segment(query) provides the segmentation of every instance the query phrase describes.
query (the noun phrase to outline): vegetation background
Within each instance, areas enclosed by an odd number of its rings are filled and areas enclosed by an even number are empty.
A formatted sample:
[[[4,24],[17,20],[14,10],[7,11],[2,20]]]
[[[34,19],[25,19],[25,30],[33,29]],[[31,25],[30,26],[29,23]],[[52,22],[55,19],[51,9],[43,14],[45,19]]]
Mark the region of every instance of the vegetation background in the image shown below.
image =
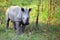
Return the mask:
[[[60,0],[0,0],[0,40],[60,40]],[[10,7],[11,6],[13,5],[17,5],[21,7],[26,6],[28,8],[32,8],[32,11],[30,13],[30,24],[26,27],[25,31],[26,32],[21,35],[16,35],[14,30],[13,29],[11,21],[9,27],[8,32],[5,32],[5,28],[6,30],[5,26],[6,22],[5,21],[5,15],[6,9]],[[39,14],[38,26],[36,26],[36,19],[38,12]],[[38,5],[40,5],[39,8],[39,12],[38,9]],[[39,2],[41,3],[38,3]]]

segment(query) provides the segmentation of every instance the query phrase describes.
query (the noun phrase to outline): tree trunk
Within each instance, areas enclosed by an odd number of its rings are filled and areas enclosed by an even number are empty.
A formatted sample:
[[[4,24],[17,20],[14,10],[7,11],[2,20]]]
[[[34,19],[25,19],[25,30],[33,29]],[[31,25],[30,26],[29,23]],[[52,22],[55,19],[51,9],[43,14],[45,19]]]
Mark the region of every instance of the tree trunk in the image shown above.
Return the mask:
[[[39,11],[40,8],[40,0],[38,0],[38,8],[37,13],[36,22],[36,26],[38,26],[39,14],[40,9]]]

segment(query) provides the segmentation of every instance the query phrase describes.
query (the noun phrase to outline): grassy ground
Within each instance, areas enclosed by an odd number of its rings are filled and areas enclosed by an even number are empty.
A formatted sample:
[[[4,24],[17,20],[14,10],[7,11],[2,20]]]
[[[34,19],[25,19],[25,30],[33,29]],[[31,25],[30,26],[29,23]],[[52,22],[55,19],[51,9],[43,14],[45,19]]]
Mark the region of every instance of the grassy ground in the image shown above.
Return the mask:
[[[37,28],[36,25],[33,23],[31,23],[31,24],[27,26],[24,33],[20,35],[17,35],[15,32],[17,31],[14,31],[10,26],[7,32],[5,32],[5,27],[0,27],[0,40],[60,40],[60,27],[58,26],[54,26],[50,25],[48,28],[50,29],[48,31],[46,28],[47,25],[42,23],[41,25],[40,22]],[[2,23],[2,25],[3,25],[3,24]]]

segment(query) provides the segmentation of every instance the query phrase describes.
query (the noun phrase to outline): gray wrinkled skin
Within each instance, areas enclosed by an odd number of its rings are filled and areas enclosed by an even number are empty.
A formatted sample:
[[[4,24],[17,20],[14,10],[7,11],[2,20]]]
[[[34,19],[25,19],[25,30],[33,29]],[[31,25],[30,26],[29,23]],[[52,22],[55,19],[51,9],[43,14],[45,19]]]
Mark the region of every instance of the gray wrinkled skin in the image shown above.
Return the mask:
[[[24,33],[25,26],[29,24],[29,12],[31,11],[31,7],[30,9],[25,8],[21,8],[18,6],[12,6],[8,8],[6,12],[6,29],[8,29],[10,19],[12,21],[14,29],[18,30],[17,31],[17,34],[19,34],[23,31]],[[21,26],[22,24],[22,28]]]

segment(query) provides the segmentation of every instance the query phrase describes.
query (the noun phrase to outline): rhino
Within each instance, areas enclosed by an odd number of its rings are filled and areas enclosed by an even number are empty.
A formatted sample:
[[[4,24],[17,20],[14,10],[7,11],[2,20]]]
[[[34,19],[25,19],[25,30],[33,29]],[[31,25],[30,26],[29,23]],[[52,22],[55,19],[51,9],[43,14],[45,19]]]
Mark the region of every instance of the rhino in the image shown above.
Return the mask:
[[[24,32],[25,28],[25,26],[29,24],[30,15],[29,14],[31,10],[31,8],[27,9],[26,7],[22,7],[22,8],[18,6],[13,6],[9,7],[6,11],[6,30],[7,30],[9,26],[9,22],[10,20],[13,24],[14,30],[18,30],[16,31],[18,35],[19,34],[22,32]]]

